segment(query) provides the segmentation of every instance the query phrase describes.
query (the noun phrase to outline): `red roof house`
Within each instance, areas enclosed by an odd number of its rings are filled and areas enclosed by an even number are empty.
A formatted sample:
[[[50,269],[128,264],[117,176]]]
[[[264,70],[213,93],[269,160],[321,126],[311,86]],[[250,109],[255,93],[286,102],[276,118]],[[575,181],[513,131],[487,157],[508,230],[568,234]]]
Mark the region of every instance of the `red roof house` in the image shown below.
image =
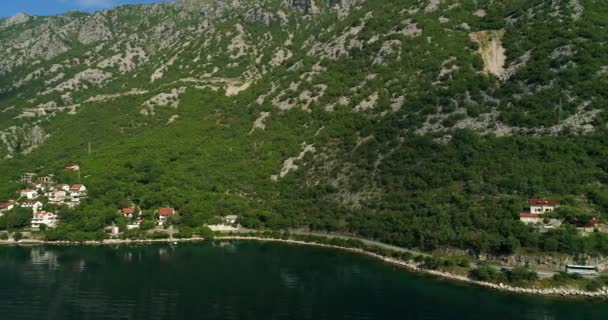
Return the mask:
[[[532,198],[528,200],[528,204],[531,206],[557,206],[561,203],[557,200],[548,198]]]
[[[547,212],[551,212],[553,211],[560,206],[560,202],[558,200],[546,198],[532,198],[528,200],[528,202],[531,214],[532,213],[537,213],[542,214]]]
[[[120,211],[124,214],[131,214],[135,213],[135,208],[124,208]]]
[[[175,209],[173,208],[165,207],[167,208],[160,208],[158,212],[160,216],[169,216],[175,213]]]
[[[82,191],[86,190],[86,187],[84,185],[80,184],[75,184],[70,187],[71,192],[72,191]]]
[[[589,222],[588,228],[589,227],[595,227],[600,224],[601,224],[601,220],[598,218],[597,217],[593,217]]]

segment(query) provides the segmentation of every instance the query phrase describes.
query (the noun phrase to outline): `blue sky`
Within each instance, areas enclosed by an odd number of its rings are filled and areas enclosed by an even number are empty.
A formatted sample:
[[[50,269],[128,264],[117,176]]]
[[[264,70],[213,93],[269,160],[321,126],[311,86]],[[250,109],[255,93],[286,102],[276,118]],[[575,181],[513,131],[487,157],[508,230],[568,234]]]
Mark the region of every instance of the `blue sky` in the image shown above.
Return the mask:
[[[164,1],[167,2],[170,0],[0,0],[0,18],[12,16],[19,12],[35,15],[53,15],[73,10],[85,11],[89,12],[103,9],[107,9],[118,5],[131,4],[152,3]]]

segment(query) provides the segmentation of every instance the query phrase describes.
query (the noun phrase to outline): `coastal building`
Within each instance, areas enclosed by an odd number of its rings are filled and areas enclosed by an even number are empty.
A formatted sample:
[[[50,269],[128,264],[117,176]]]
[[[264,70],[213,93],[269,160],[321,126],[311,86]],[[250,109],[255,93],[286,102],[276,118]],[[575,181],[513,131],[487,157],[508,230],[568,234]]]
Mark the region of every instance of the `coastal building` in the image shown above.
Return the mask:
[[[46,190],[46,184],[41,180],[39,180],[33,183],[33,187],[38,191],[43,192]]]
[[[25,189],[20,192],[20,196],[31,200],[32,199],[36,199],[38,196],[38,194],[36,190],[30,189]]]
[[[224,218],[224,222],[231,225],[236,224],[238,220],[238,216],[236,215],[229,215]]]
[[[51,212],[40,211],[33,214],[33,218],[31,220],[31,227],[34,229],[40,229],[41,225],[45,225],[48,228],[52,228],[56,227],[58,219],[56,214]]]
[[[120,213],[126,218],[133,218],[136,212],[136,209],[134,208],[124,208],[120,210],[119,209],[119,214]]]
[[[43,205],[42,202],[34,200],[26,200],[28,201],[24,201],[20,206],[23,208],[25,208],[32,209],[33,213],[35,213],[42,209]]]
[[[66,184],[58,184],[53,188],[56,190],[62,190],[68,192],[70,190],[70,186]]]
[[[528,202],[530,209],[530,213],[537,214],[541,214],[554,211],[555,209],[559,208],[560,204],[557,200],[553,199],[543,198],[533,198],[528,200]]]
[[[117,235],[121,232],[120,231],[119,227],[112,225],[114,226],[109,226],[105,228],[104,229],[105,233],[108,234],[113,235]]]
[[[30,183],[34,180],[37,175],[34,173],[23,173],[21,176],[21,182],[28,183]]]
[[[53,183],[54,179],[54,175],[53,174],[49,174],[49,175],[44,176],[39,179],[42,182],[46,184],[50,184]]]
[[[592,217],[589,222],[588,225],[588,227],[594,228],[601,224],[601,222],[600,218],[596,217]]]
[[[54,203],[61,203],[65,201],[68,197],[68,195],[66,191],[62,190],[55,190],[57,191],[48,192],[47,195],[49,202]]]
[[[127,230],[130,230],[139,228],[141,223],[144,220],[140,217],[139,217],[135,219],[134,219],[132,223],[128,224],[127,225]]]
[[[85,198],[87,194],[87,190],[85,186],[81,184],[76,184],[71,186],[69,190],[70,194],[71,201],[76,203],[80,202],[81,198]]]
[[[163,207],[158,210],[159,221],[159,225],[163,225],[168,219],[171,215],[175,214],[175,209],[170,207]]]
[[[76,192],[82,195],[85,195],[87,190],[87,189],[84,185],[80,184],[75,184],[71,186],[69,190],[71,191],[69,192]]]
[[[542,216],[541,214],[531,213],[520,213],[519,218],[520,216],[520,221],[526,224],[537,224],[542,222],[543,220]]]
[[[0,203],[0,213],[12,210],[14,207],[16,203],[16,201],[12,200],[7,201],[2,203]]]

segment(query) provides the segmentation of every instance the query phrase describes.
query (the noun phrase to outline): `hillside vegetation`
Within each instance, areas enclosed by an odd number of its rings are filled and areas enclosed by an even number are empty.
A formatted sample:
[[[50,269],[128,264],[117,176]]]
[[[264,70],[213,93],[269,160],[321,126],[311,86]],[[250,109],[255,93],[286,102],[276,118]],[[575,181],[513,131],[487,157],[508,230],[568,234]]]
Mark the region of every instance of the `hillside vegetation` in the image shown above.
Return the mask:
[[[193,228],[223,215],[238,214],[246,227],[278,229],[299,228],[350,233],[403,246],[429,250],[448,246],[494,253],[509,253],[522,247],[574,253],[608,253],[608,237],[598,233],[582,238],[572,226],[541,234],[517,220],[528,196],[550,196],[608,218],[608,134],[606,104],[608,96],[608,2],[599,0],[452,1],[442,0],[184,0],[173,3],[122,7],[93,14],[73,13],[51,17],[17,16],[0,21],[0,156],[1,200],[14,198],[21,172],[60,173],[65,181],[86,183],[91,199],[59,231],[95,232],[116,219],[115,211],[128,200],[147,210],[167,204],[190,214],[184,222]],[[82,165],[81,177],[61,171],[68,162]]]

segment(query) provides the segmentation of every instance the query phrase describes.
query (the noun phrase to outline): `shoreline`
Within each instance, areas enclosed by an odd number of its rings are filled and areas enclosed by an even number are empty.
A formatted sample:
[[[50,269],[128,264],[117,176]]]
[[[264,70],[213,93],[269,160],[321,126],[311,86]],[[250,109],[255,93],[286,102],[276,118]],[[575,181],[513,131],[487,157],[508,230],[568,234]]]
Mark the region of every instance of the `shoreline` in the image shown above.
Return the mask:
[[[192,243],[217,240],[222,241],[242,241],[273,242],[315,247],[325,248],[358,254],[369,257],[384,263],[404,269],[408,271],[430,276],[444,280],[457,282],[475,286],[494,290],[499,292],[550,297],[599,299],[604,300],[608,299],[608,288],[605,287],[598,291],[586,291],[568,288],[526,288],[480,281],[475,280],[468,277],[440,271],[421,268],[415,264],[381,255],[361,249],[345,247],[315,242],[308,242],[299,240],[257,237],[249,236],[220,236],[210,239],[197,237],[184,239],[146,239],[142,240],[122,239],[108,239],[101,241],[87,241],[83,242],[61,241],[51,241],[24,239],[17,242],[6,240],[0,240],[0,246],[37,246],[41,245],[60,246],[70,245],[99,246],[140,244],[151,244]]]

